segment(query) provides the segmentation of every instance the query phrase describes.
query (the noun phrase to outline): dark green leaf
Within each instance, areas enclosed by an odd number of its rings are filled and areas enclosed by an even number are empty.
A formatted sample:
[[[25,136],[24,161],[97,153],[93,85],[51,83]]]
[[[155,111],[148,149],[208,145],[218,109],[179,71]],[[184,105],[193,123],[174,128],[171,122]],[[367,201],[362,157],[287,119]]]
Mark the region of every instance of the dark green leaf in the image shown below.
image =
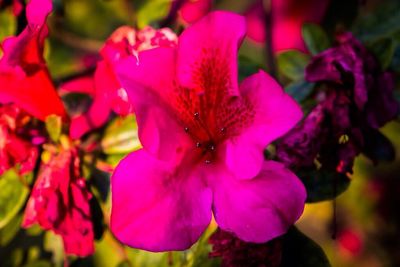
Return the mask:
[[[239,56],[239,80],[242,80],[247,77],[253,74],[258,72],[258,70],[262,69],[262,66],[259,64],[253,61],[247,57],[243,56]]]
[[[310,60],[310,56],[296,50],[288,50],[290,51],[283,52],[278,55],[277,60],[279,71],[285,76],[295,81],[302,79],[303,79],[304,75],[304,70]]]
[[[282,260],[281,267],[329,267],[331,266],[324,252],[320,246],[302,233],[296,228],[292,227],[287,234],[283,236],[283,243]]]
[[[378,40],[371,45],[369,46],[372,51],[373,51],[375,55],[379,60],[383,68],[384,69],[388,68],[392,61],[395,51],[395,45],[392,39],[390,38],[386,38]]]
[[[395,158],[395,149],[393,145],[389,139],[378,130],[371,128],[363,131],[364,143],[364,148],[363,153],[375,163],[383,161],[393,161]]]
[[[20,226],[22,221],[22,217],[20,214],[19,216],[15,216],[4,228],[0,229],[0,246],[5,246],[13,239],[20,229]]]
[[[316,25],[318,24],[305,23],[302,28],[302,35],[305,42],[309,51],[314,55],[319,53],[329,48],[331,45],[330,41],[327,35],[320,25]]]
[[[314,87],[314,83],[310,83],[303,80],[302,80],[298,82],[293,82],[288,85],[285,89],[286,92],[290,95],[298,102],[300,102],[307,98],[312,92]]]
[[[312,169],[310,170],[302,170],[297,172],[298,177],[301,179],[307,191],[307,198],[306,202],[310,203],[315,202],[323,201],[332,199],[336,197],[342,193],[348,188],[350,184],[350,180],[345,174],[341,174],[336,172],[331,172],[324,170],[318,170]]]
[[[15,170],[11,169],[3,174],[0,178],[0,229],[6,225],[10,222],[23,206],[28,195],[30,186],[23,184],[24,178],[18,175]]]
[[[384,38],[389,38],[395,33],[400,30],[400,1],[386,1],[386,3],[379,5],[377,9],[374,10],[374,12],[367,15],[360,16],[356,21],[353,26],[353,30],[352,30],[359,39],[364,42],[374,42]]]

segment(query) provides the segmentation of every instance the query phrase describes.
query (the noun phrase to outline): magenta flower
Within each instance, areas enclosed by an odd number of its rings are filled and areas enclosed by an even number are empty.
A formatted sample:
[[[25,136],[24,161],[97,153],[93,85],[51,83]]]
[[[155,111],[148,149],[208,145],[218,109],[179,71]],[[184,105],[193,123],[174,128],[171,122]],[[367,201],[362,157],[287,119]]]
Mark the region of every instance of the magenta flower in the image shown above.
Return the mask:
[[[43,56],[44,42],[48,32],[47,26],[45,22],[48,15],[52,9],[52,4],[50,0],[31,0],[27,6],[26,11],[28,24],[22,33],[15,37],[9,37],[5,39],[1,46],[4,52],[3,56],[0,60],[0,103],[4,104],[13,103],[33,116],[43,120],[49,115],[54,114],[58,115],[62,117],[66,117],[65,109],[61,100],[58,95],[52,82]]]
[[[53,154],[47,163],[43,163],[27,204],[23,221],[23,227],[28,227],[35,223],[37,223],[46,230],[52,230],[57,234],[61,235],[63,240],[65,252],[68,254],[73,254],[81,257],[91,255],[94,251],[94,236],[89,201],[92,196],[86,187],[85,180],[80,176],[79,169],[79,159],[75,150],[71,149],[67,150],[62,150],[57,154]]]
[[[9,169],[19,164],[19,173],[22,174],[28,173],[34,169],[39,152],[37,147],[29,140],[28,131],[25,126],[30,122],[30,117],[24,112],[14,105],[7,105],[1,106],[0,104],[0,176]]]
[[[152,251],[181,250],[187,249],[199,238],[210,222],[213,213],[220,228],[233,233],[244,241],[262,243],[282,234],[298,219],[302,212],[306,195],[304,187],[296,176],[279,163],[271,161],[264,161],[263,150],[270,142],[287,132],[302,116],[300,108],[271,77],[262,71],[244,80],[239,87],[237,79],[237,50],[245,34],[246,25],[243,17],[227,12],[213,12],[185,30],[180,37],[176,48],[157,48],[141,52],[138,57],[128,57],[119,64],[117,73],[132,102],[137,119],[140,139],[144,148],[130,154],[119,163],[112,177],[112,201],[111,230],[119,240],[133,247]]]
[[[190,24],[191,24],[197,21],[207,14],[211,10],[212,6],[212,0],[183,0],[183,3],[184,2],[179,10],[180,19],[185,23]]]
[[[72,119],[70,134],[71,138],[79,138],[84,134],[93,129],[103,126],[109,117],[111,110],[121,115],[126,115],[132,112],[132,108],[128,100],[126,90],[122,88],[115,75],[113,66],[120,60],[132,55],[137,56],[140,51],[160,46],[175,46],[177,38],[175,34],[170,30],[165,28],[164,29],[156,30],[150,27],[147,27],[139,31],[127,26],[124,26],[117,29],[106,42],[100,52],[103,60],[98,63],[91,85],[87,77],[79,80],[79,85],[75,81],[62,85],[65,91],[70,87],[76,88],[80,86],[81,90],[85,92],[89,91],[93,97],[93,102],[88,112]]]
[[[329,4],[330,0],[271,0],[272,22],[272,46],[275,52],[290,49],[297,49],[303,51],[307,51],[302,37],[301,30],[303,23],[310,22],[317,23],[321,21]],[[257,0],[246,13],[246,18],[248,25],[248,37],[257,42],[265,42],[265,13],[262,0]]]

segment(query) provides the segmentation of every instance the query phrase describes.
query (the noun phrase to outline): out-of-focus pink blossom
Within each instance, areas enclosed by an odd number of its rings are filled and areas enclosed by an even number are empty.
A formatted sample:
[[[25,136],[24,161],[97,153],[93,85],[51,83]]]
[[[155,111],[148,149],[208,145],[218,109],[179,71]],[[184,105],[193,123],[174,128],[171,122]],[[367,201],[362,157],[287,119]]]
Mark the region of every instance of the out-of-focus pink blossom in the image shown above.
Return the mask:
[[[184,2],[182,6],[179,10],[179,14],[180,18],[183,22],[187,24],[191,24],[197,21],[207,14],[207,13],[211,11],[212,5],[213,0],[185,0],[182,2]]]
[[[14,105],[5,105],[0,107],[0,176],[9,169],[19,164],[19,173],[24,174],[33,170],[36,164],[36,161],[38,157],[38,148],[29,139],[28,131],[25,127],[29,122],[31,118],[24,112]]]
[[[301,29],[303,24],[307,22],[317,23],[321,21],[329,4],[330,0],[272,0],[270,5],[272,17],[271,21],[272,37],[272,47],[275,52],[290,49],[297,49],[302,51],[306,51],[305,45],[302,38]],[[257,42],[265,42],[266,37],[265,20],[265,13],[262,0],[257,0],[255,4],[246,12],[246,18],[248,25],[248,37]]]
[[[51,230],[62,237],[66,254],[76,255],[81,257],[91,255],[94,251],[94,236],[89,201],[92,196],[86,186],[84,178],[81,177],[79,167],[79,159],[76,151],[72,148],[68,149],[62,149],[58,152],[52,153],[51,157],[47,162],[43,162],[38,176],[27,204],[23,221],[23,227],[28,227],[37,222],[43,228],[47,230]]]
[[[146,27],[139,31],[127,26],[122,26],[113,33],[106,42],[100,52],[103,60],[98,63],[92,82],[90,82],[91,77],[86,77],[77,81],[72,81],[63,85],[64,90],[71,89],[76,92],[80,86],[82,91],[90,91],[93,98],[93,103],[87,112],[72,119],[70,131],[70,136],[75,139],[80,137],[84,134],[91,130],[102,126],[108,119],[111,111],[121,115],[126,115],[132,112],[131,104],[128,101],[128,96],[125,90],[120,84],[115,75],[113,66],[121,60],[129,56],[133,56],[137,57],[140,52],[145,50],[154,48],[159,46],[164,47],[175,46],[177,41],[176,35],[170,30],[166,28],[156,30],[150,27]]]
[[[131,56],[121,61],[117,68],[118,77],[128,94],[136,115],[140,140],[144,148],[130,154],[119,163],[112,177],[112,202],[111,229],[118,239],[131,246],[152,251],[181,250],[189,248],[199,238],[210,222],[212,211],[221,229],[231,232],[244,241],[263,243],[285,233],[290,225],[294,223],[302,213],[306,193],[300,180],[280,163],[264,160],[263,149],[272,141],[287,132],[302,116],[301,109],[272,78],[262,71],[247,78],[238,86],[237,54],[239,46],[245,34],[246,25],[244,17],[227,12],[213,12],[186,29],[179,38],[178,47],[157,48],[141,52],[137,57]]]
[[[6,1],[0,0],[0,9],[1,9],[8,6],[12,4],[12,10],[14,15],[16,16],[20,15],[23,10],[24,6],[22,2],[22,0],[18,0]]]
[[[7,37],[1,45],[4,53],[0,61],[0,103],[13,103],[33,116],[43,120],[49,115],[54,114],[64,117],[66,116],[63,104],[57,93],[49,75],[43,55],[44,42],[47,35],[48,31],[45,21],[52,8],[52,4],[50,0],[31,0],[27,6],[26,12],[28,24],[22,33],[15,37]]]

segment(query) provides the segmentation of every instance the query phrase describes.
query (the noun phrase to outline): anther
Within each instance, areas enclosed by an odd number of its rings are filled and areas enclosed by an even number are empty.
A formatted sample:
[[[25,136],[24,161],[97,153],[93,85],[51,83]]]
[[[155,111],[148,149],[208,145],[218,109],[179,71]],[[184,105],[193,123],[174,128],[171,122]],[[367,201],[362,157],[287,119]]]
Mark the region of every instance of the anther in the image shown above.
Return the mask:
[[[223,126],[220,130],[221,133],[224,134],[225,134],[226,130],[225,126],[224,128]]]
[[[205,160],[206,165],[207,164],[210,164],[211,162],[211,160]]]
[[[187,134],[189,132],[189,128],[187,127],[185,127],[184,130]]]
[[[194,116],[197,120],[199,117],[199,112],[195,112],[194,115]]]
[[[201,147],[202,144],[199,142],[197,142],[196,145],[197,148]]]
[[[209,148],[212,152],[213,151],[215,150],[215,146],[214,145],[210,145]]]

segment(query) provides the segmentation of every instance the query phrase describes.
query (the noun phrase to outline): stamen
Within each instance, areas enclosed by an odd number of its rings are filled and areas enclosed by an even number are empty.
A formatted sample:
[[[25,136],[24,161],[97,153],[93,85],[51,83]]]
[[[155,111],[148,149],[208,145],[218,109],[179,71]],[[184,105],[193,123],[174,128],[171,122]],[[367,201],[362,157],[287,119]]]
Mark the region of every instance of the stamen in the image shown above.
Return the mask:
[[[187,127],[185,127],[184,130],[187,134],[189,132],[189,128]]]
[[[197,142],[196,145],[197,148],[199,148],[203,145],[199,142]]]
[[[209,159],[205,160],[206,165],[207,164],[210,164],[211,162],[211,160],[207,160]]]
[[[194,115],[195,119],[198,119],[199,117],[199,112],[195,112]]]

